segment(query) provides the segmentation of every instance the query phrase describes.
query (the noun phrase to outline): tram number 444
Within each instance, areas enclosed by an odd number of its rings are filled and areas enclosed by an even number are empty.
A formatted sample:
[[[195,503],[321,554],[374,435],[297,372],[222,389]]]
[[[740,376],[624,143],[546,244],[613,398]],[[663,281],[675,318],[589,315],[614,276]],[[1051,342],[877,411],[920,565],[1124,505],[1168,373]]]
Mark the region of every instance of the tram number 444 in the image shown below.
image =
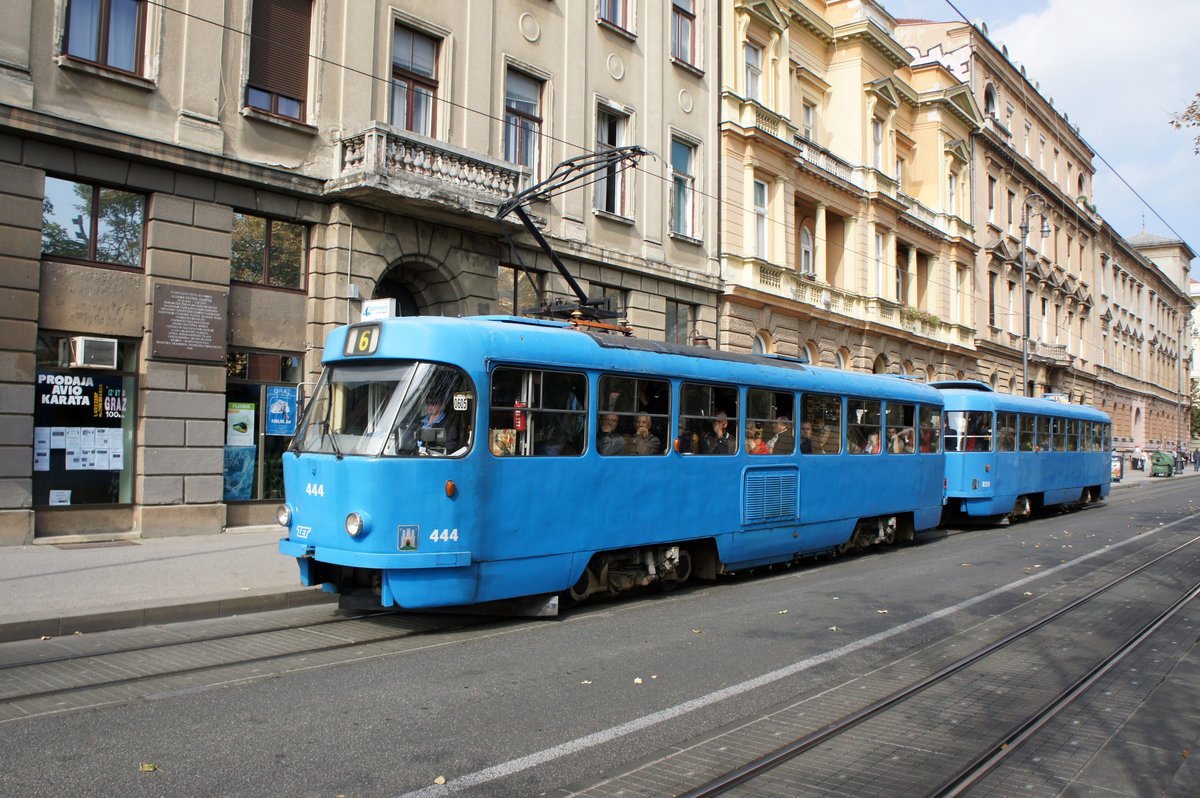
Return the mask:
[[[305,489],[305,493],[309,496],[324,497],[325,493],[325,489],[323,483],[307,483]]]
[[[436,542],[441,542],[458,541],[458,531],[456,527],[455,529],[445,529],[439,530],[435,529],[430,533],[429,540]]]

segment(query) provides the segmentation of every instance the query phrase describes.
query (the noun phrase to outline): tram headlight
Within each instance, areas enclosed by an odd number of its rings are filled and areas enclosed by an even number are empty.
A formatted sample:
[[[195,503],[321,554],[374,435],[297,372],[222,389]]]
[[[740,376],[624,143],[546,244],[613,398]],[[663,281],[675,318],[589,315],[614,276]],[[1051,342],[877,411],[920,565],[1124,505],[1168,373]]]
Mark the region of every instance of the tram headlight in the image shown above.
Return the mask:
[[[370,528],[369,518],[366,514],[355,511],[348,514],[345,521],[345,531],[352,537],[356,538],[368,532]]]
[[[290,506],[283,504],[276,509],[276,520],[278,524],[284,527],[290,527],[292,519],[292,512]]]

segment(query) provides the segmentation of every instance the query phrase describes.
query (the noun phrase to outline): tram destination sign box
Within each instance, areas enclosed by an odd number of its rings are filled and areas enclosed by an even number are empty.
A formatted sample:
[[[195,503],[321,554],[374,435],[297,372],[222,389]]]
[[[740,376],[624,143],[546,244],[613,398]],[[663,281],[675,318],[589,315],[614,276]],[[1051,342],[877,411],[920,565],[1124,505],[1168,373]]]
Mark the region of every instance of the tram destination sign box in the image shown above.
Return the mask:
[[[201,361],[225,362],[226,347],[228,292],[161,283],[155,286],[153,296],[152,356],[156,358]]]

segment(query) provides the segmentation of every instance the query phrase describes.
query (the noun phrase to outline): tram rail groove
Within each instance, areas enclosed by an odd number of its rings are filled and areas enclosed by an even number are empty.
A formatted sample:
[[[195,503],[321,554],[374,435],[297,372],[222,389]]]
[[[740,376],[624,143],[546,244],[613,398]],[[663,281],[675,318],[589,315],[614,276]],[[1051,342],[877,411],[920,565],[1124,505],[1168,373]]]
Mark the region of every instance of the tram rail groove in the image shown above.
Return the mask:
[[[1027,720],[1012,730],[989,750],[982,753],[953,777],[947,780],[941,789],[930,794],[929,798],[957,798],[976,785],[1046,725],[1082,696],[1097,682],[1109,673],[1200,594],[1200,582],[1142,628],[1111,655],[1045,705]]]
[[[286,649],[243,657],[250,644],[231,650],[227,643],[239,640],[272,643],[271,637],[286,638],[275,644],[288,645],[286,635],[323,634],[322,628],[336,622],[353,623],[368,630],[383,628],[368,625],[374,616],[369,615],[208,636],[195,639],[162,642],[140,647],[128,647],[113,651],[64,656],[60,658],[13,663],[0,670],[0,706],[9,705],[66,695],[243,666],[390,642],[411,636],[455,629],[470,625],[469,619],[458,616],[429,619],[393,634],[363,634],[351,639],[325,638],[333,642],[322,645],[291,646]],[[190,648],[201,648],[200,656],[212,656],[215,660],[189,666],[146,669],[146,660],[139,660],[135,666],[121,661],[149,652],[186,651]],[[20,682],[60,683],[82,675],[124,671],[130,674],[113,678],[95,679],[39,690],[20,690]],[[59,672],[64,665],[91,661],[93,667],[76,669],[69,673]],[[478,623],[485,623],[487,618],[480,616]],[[136,667],[145,669],[141,672],[132,672]],[[162,660],[171,662],[169,655]]]
[[[689,790],[677,794],[676,798],[713,798],[775,769],[794,758],[845,733],[867,720],[914,697],[955,674],[997,652],[1081,607],[1177,553],[1200,542],[1200,535],[1181,544],[1040,618],[977,650],[943,667],[932,674],[886,696],[861,709]],[[979,781],[1040,727],[1057,714],[1089,686],[1115,666],[1164,623],[1200,593],[1198,583],[1147,624],[1095,667],[971,762],[930,795],[947,798],[960,795]],[[1070,700],[1063,700],[1070,693]]]
[[[229,632],[121,648],[95,652],[79,652],[11,662],[0,663],[0,672],[18,668],[88,659],[101,656],[111,656],[130,653],[141,653],[180,645],[212,642],[275,632],[283,632],[362,620],[396,613],[364,613],[359,615],[336,617],[323,620],[293,624],[286,624],[263,628],[234,632]]]

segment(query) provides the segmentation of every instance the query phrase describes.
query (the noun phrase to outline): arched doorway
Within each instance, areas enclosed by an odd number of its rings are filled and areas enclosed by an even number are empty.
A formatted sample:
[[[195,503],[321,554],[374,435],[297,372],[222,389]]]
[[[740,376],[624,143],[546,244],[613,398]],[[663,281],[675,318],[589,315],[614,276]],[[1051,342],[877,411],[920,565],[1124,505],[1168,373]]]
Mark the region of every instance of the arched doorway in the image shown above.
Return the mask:
[[[390,270],[384,275],[376,285],[373,295],[373,299],[396,299],[396,316],[415,316],[420,315],[420,307],[415,296],[410,290],[408,285],[400,277],[402,269],[397,267]]]

